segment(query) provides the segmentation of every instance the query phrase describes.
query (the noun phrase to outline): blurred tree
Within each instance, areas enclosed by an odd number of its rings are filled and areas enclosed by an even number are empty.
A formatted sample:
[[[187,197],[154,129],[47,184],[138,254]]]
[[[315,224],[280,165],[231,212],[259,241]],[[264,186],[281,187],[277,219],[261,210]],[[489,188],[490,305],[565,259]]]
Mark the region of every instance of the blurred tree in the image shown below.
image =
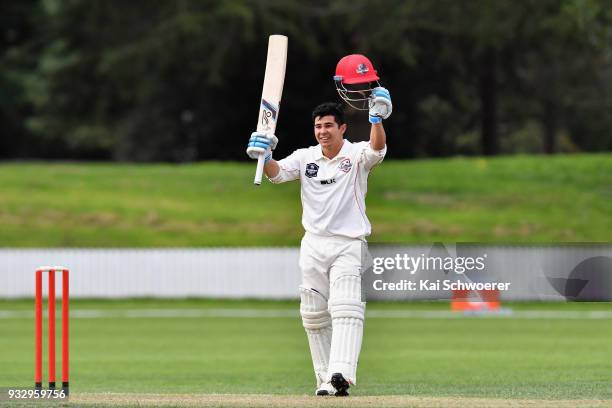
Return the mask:
[[[374,1],[361,3],[368,5],[368,10],[355,13],[349,23],[350,30],[357,33],[362,48],[380,53],[385,64],[385,79],[392,78],[392,89],[402,89],[412,110],[403,104],[402,116],[407,112],[417,112],[410,121],[416,121],[414,154],[446,155],[457,154],[462,134],[471,134],[478,122],[481,141],[478,153],[497,154],[502,146],[499,139],[530,125],[534,119],[541,123],[543,142],[533,139],[532,146],[544,146],[545,151],[551,153],[557,151],[557,139],[562,127],[572,127],[576,145],[593,146],[588,140],[593,137],[600,141],[605,128],[611,134],[611,123],[592,113],[608,111],[601,105],[589,114],[585,105],[585,95],[602,103],[603,89],[609,89],[612,80],[609,76],[610,61],[601,57],[610,54],[612,18],[606,1],[527,0],[519,2],[505,0],[462,2],[443,0],[420,2],[416,0],[380,3]],[[593,118],[593,131],[578,130],[571,120],[575,116]],[[534,150],[505,143],[505,152]],[[393,122],[406,128],[407,122],[395,116]],[[343,1],[346,7],[355,2]]]
[[[609,0],[485,0],[468,2],[401,0],[317,0],[308,2],[297,0],[132,0],[31,0],[2,3],[0,21],[4,30],[0,45],[0,124],[5,135],[0,142],[0,155],[7,157],[45,157],[179,162],[206,159],[244,159],[244,141],[254,127],[264,68],[267,35],[282,32],[290,37],[288,62],[279,133],[281,140],[276,157],[281,157],[296,148],[313,143],[310,111],[319,102],[336,99],[332,78],[337,59],[352,52],[369,55],[394,98],[393,119],[387,122],[391,157],[437,156],[588,149],[595,150],[612,149],[612,116],[610,112],[612,14]],[[351,139],[367,139],[369,125],[363,113],[348,111]]]
[[[199,159],[216,159],[243,158],[245,137],[254,125],[264,68],[267,35],[276,32],[288,33],[294,40],[292,44],[317,52],[315,38],[303,34],[309,30],[301,18],[298,2],[282,1],[259,2],[235,0],[225,1],[134,1],[128,2],[108,0],[87,1],[71,0],[64,2],[46,2],[49,28],[54,34],[41,58],[39,71],[48,86],[46,95],[37,105],[37,115],[30,120],[30,130],[42,137],[53,137],[68,150],[82,157],[145,161],[158,160],[183,162]]]
[[[572,76],[562,77],[560,83],[564,91],[562,116],[573,144],[584,150],[593,151],[612,150],[612,82],[612,0],[569,0],[564,2],[562,10],[564,18],[569,21],[574,32],[574,42],[573,53],[566,52],[560,65],[571,67]]]
[[[36,64],[35,52],[36,48],[36,39],[39,34],[37,29],[41,11],[37,1],[33,0],[26,0],[18,2],[0,2],[0,133],[0,158],[18,157],[26,155],[28,145],[31,141],[27,131],[24,126],[24,122],[32,110],[26,90],[27,84],[32,78],[28,74]]]

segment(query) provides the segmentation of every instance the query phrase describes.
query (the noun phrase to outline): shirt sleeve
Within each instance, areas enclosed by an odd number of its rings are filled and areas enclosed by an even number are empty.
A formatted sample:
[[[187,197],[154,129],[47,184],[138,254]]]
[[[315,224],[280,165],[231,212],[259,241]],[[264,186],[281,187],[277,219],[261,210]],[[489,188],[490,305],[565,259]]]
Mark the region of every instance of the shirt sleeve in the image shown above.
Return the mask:
[[[362,148],[359,159],[359,162],[363,164],[366,169],[368,170],[372,169],[375,165],[379,164],[384,158],[386,154],[387,150],[387,146],[385,145],[382,150],[375,150],[371,147],[369,142],[361,142]]]
[[[299,179],[300,175],[300,169],[301,165],[300,154],[299,150],[297,150],[285,158],[277,162],[280,168],[279,172],[276,176],[272,178],[268,177],[269,181],[274,184],[277,184],[285,182]]]

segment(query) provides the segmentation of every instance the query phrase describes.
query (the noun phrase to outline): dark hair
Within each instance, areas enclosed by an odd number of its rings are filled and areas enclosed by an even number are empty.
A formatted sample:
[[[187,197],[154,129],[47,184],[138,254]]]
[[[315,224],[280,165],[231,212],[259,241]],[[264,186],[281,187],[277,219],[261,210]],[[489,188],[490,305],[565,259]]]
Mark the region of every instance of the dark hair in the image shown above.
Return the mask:
[[[330,115],[334,116],[336,123],[340,126],[345,123],[344,112],[342,105],[335,103],[331,102],[327,102],[319,105],[313,110],[312,114],[312,118],[313,124],[317,117],[321,117],[325,116]]]

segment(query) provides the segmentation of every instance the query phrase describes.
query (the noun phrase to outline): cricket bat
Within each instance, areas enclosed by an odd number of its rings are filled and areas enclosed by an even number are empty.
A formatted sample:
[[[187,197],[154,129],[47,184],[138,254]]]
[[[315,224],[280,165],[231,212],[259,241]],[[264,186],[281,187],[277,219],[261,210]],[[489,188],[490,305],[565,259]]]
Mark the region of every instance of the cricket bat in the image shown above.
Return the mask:
[[[278,118],[286,68],[288,38],[283,35],[272,35],[269,37],[267,59],[260,107],[257,127],[257,131],[269,134],[274,134]],[[254,181],[255,185],[261,185],[265,155],[261,153],[258,158],[257,166]]]

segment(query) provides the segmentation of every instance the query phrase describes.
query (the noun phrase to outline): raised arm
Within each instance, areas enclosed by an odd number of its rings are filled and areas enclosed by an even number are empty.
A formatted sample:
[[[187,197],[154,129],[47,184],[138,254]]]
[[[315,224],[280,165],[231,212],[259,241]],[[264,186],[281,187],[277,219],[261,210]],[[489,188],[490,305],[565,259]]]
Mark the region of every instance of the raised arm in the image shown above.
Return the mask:
[[[385,147],[386,141],[386,134],[382,122],[383,119],[387,119],[391,114],[392,110],[392,104],[389,91],[386,88],[378,87],[373,89],[370,99],[369,120],[371,124],[370,143],[371,148],[375,150],[381,150]]]
[[[372,124],[370,134],[370,145],[372,149],[377,150],[381,150],[385,147],[386,143],[386,134],[382,122],[379,123]]]

